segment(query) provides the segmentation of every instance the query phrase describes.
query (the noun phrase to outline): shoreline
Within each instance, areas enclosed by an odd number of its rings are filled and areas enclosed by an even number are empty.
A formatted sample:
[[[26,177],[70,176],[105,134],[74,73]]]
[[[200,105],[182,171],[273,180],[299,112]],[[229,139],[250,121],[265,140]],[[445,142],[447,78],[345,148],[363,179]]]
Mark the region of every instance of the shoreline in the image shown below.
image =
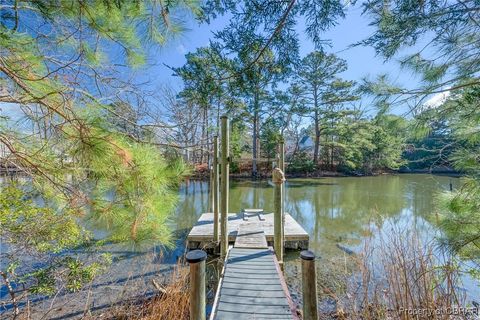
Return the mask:
[[[364,177],[371,177],[389,175],[402,175],[406,174],[421,175],[434,175],[454,177],[458,178],[466,175],[460,171],[443,169],[435,170],[419,169],[417,170],[402,170],[380,171],[369,174],[336,172],[332,171],[320,171],[308,173],[286,173],[285,176],[287,179],[306,178],[316,179],[319,178],[334,178],[357,177],[359,178]],[[230,175],[230,179],[237,180],[249,180],[251,181],[269,179],[271,178],[271,174],[261,173],[254,177],[249,173],[234,173]],[[208,181],[210,178],[210,174],[207,170],[203,172],[197,172],[187,177],[188,180],[199,180]]]

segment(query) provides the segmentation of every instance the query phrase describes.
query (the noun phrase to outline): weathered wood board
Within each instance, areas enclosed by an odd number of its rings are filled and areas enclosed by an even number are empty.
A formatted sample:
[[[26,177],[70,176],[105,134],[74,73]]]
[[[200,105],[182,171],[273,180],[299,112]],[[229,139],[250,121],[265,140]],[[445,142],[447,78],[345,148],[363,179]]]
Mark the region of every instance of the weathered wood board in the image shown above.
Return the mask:
[[[257,222],[242,222],[239,226],[234,246],[236,248],[246,248],[267,249],[268,247],[265,235],[262,226]]]
[[[273,243],[274,228],[273,230],[274,218],[273,213],[246,212],[245,215],[246,219],[244,221],[244,213],[230,213],[228,216],[228,222],[227,224],[229,236],[229,242],[232,243],[235,241],[240,224],[245,221],[254,222],[259,223],[265,234],[267,243]],[[213,213],[203,213],[200,217],[196,224],[192,229],[187,237],[187,247],[191,249],[200,248],[206,248],[216,246],[213,242]],[[286,212],[285,220],[284,245],[286,249],[308,249],[309,235],[291,215]]]
[[[272,249],[247,249],[235,247],[229,250],[220,287],[211,319],[225,320],[230,319],[296,319],[295,312],[281,272]]]

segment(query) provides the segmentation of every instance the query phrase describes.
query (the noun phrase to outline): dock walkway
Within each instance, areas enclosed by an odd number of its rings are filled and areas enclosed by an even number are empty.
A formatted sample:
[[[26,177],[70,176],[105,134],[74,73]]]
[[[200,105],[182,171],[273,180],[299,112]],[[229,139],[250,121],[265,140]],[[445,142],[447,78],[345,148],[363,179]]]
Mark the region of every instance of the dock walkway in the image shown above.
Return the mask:
[[[258,220],[250,221],[246,220],[239,224],[234,247],[229,250],[225,263],[222,277],[217,292],[211,318],[212,320],[229,319],[297,319],[295,309],[286,285],[284,277],[272,248],[267,246],[267,240],[262,226]]]
[[[260,209],[247,209],[239,213],[229,213],[227,226],[229,243],[233,244],[236,240],[238,230],[240,225],[247,221],[255,223],[264,231],[267,243],[273,246],[274,230],[274,214],[265,212]],[[190,249],[205,249],[213,247],[216,245],[213,241],[213,224],[214,217],[213,213],[203,213],[200,217],[196,224],[191,230],[187,237],[187,247]],[[309,235],[290,214],[285,213],[284,232],[284,247],[287,249],[308,249]]]

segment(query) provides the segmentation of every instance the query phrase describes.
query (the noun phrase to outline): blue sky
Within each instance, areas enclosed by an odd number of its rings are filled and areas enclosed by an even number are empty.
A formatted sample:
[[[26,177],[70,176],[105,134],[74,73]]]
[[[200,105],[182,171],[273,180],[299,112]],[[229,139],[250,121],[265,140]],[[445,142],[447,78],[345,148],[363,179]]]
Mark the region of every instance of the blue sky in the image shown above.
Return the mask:
[[[344,79],[360,81],[365,77],[374,78],[377,74],[387,73],[391,79],[400,84],[414,85],[419,82],[411,72],[400,69],[398,62],[394,60],[385,62],[383,58],[376,56],[373,48],[360,46],[349,49],[350,45],[369,36],[374,30],[369,24],[368,17],[362,16],[360,6],[355,6],[350,8],[345,19],[339,21],[338,25],[324,34],[322,38],[331,40],[332,47],[325,50],[330,53],[334,53],[348,62],[349,68],[343,75]],[[199,24],[191,17],[186,19],[185,23],[188,30],[168,43],[164,48],[154,47],[148,51],[148,64],[133,71],[135,77],[139,82],[150,81],[153,89],[167,84],[177,90],[181,90],[182,84],[180,79],[173,76],[171,71],[164,64],[174,67],[181,67],[186,61],[184,54],[195,51],[198,47],[208,46],[210,39],[213,39],[213,32],[222,29],[227,25],[228,17],[220,17],[214,20],[209,24]],[[300,53],[302,57],[311,52],[314,48],[312,43],[303,32],[303,26],[299,25],[297,29],[300,36]],[[11,117],[13,111],[19,109],[12,106],[0,105],[0,112],[7,112]],[[363,106],[371,109],[370,99],[363,97],[362,102]],[[405,110],[399,109],[394,113],[401,113]]]
[[[361,15],[361,8],[356,6],[350,8],[345,19],[341,20],[337,26],[325,33],[323,38],[331,40],[332,47],[326,49],[330,53],[335,53],[348,62],[349,68],[343,75],[345,79],[360,81],[365,77],[374,78],[377,74],[387,73],[392,80],[397,83],[411,85],[419,82],[410,71],[401,70],[397,61],[393,60],[386,62],[382,57],[376,56],[373,48],[360,46],[349,49],[350,45],[369,36],[374,30],[369,24],[368,17]],[[165,47],[150,53],[149,61],[156,65],[140,71],[144,77],[152,81],[153,85],[169,84],[176,89],[181,89],[182,85],[181,80],[173,76],[171,71],[163,63],[175,67],[181,67],[185,62],[185,54],[203,46],[208,46],[209,40],[213,38],[212,32],[224,28],[227,23],[228,17],[219,17],[209,25],[205,24],[199,25],[191,18],[187,23],[188,31],[172,41]],[[300,53],[302,57],[314,50],[314,46],[303,32],[303,26],[299,25],[298,30],[301,42]],[[363,99],[364,105],[369,103],[369,99]]]

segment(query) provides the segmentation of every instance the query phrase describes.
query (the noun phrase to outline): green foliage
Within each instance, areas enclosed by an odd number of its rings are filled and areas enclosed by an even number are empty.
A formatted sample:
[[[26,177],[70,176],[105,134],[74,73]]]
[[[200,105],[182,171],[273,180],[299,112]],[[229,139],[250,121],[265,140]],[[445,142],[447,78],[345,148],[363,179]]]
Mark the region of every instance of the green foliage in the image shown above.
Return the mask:
[[[317,165],[320,158],[320,139],[324,140],[324,146],[326,143],[332,152],[327,162],[333,170],[333,151],[334,145],[341,148],[341,145],[335,142],[332,134],[329,135],[331,139],[323,139],[323,135],[328,131],[333,134],[333,124],[337,118],[341,118],[342,110],[337,110],[346,102],[358,99],[352,92],[354,81],[346,81],[339,78],[339,74],[347,70],[347,64],[345,60],[339,58],[333,54],[327,54],[321,51],[315,51],[310,53],[302,59],[296,71],[294,85],[300,89],[300,103],[299,112],[303,115],[313,118],[313,130],[315,141],[313,160]]]
[[[2,227],[0,237],[11,246],[10,250],[2,253],[3,273],[8,276],[10,281],[25,285],[31,294],[54,295],[63,282],[68,290],[75,291],[81,289],[83,285],[92,281],[97,274],[103,270],[109,263],[108,257],[101,256],[98,260],[90,263],[84,262],[72,256],[72,253],[65,253],[72,248],[87,244],[92,236],[78,224],[78,217],[74,214],[53,208],[46,205],[40,206],[41,199],[34,199],[35,193],[27,192],[26,186],[16,185],[10,185],[3,188],[0,197],[0,223]],[[36,262],[47,261],[46,266],[31,272],[25,271],[28,264],[23,258],[22,253],[36,258]]]
[[[367,154],[367,158],[364,164],[364,170],[368,173],[372,172],[372,168],[391,169],[395,170],[400,168],[405,162],[402,158],[402,153],[404,149],[405,141],[408,131],[407,122],[403,117],[392,115],[380,115],[372,120],[372,143],[374,146],[372,150]]]
[[[163,45],[182,29],[180,12],[201,15],[199,2],[194,0],[150,1],[99,0],[87,1],[26,1],[2,1],[2,19],[0,23],[0,70],[2,89],[0,104],[8,103],[22,114],[22,119],[0,118],[0,142],[2,149],[8,150],[8,162],[28,174],[26,185],[16,185],[8,181],[2,182],[0,196],[0,211],[1,237],[8,249],[1,253],[3,282],[14,285],[23,284],[31,293],[53,295],[62,287],[74,292],[93,279],[109,262],[95,253],[91,259],[74,252],[77,247],[96,243],[89,230],[102,228],[108,233],[104,241],[132,242],[136,245],[150,241],[168,245],[172,242],[167,220],[175,205],[177,184],[187,169],[182,162],[165,158],[155,145],[152,132],[140,128],[137,110],[145,102],[142,90],[128,80],[125,72],[144,64],[146,57],[146,46],[153,43]],[[121,101],[136,101],[139,105],[127,105]]]
[[[480,219],[480,132],[479,128],[480,118],[480,113],[478,109],[478,102],[480,98],[480,86],[467,87],[459,94],[448,99],[436,112],[437,117],[447,123],[448,129],[453,136],[453,140],[449,143],[453,145],[450,159],[457,170],[464,172],[467,176],[463,181],[462,186],[452,192],[444,192],[438,196],[438,208],[440,212],[438,222],[444,232],[444,239],[446,244],[462,256],[480,264],[480,241]]]
[[[53,271],[51,271],[55,269],[53,267],[46,269],[42,269],[35,271],[29,275],[34,279],[35,283],[30,289],[31,294],[41,294],[49,296],[54,294],[56,291],[56,286],[55,275]]]
[[[409,128],[409,136],[407,139],[407,147],[404,152],[403,156],[406,161],[405,167],[412,169],[425,169],[429,170],[438,167],[453,167],[452,157],[454,141],[451,129],[448,122],[445,118],[440,117],[441,110],[437,109],[429,109],[416,116],[411,123],[411,128]]]
[[[87,218],[96,226],[101,226],[111,232],[112,239],[118,241],[132,241],[136,243],[141,243],[147,241],[154,241],[169,245],[171,238],[171,234],[167,224],[168,217],[173,210],[176,203],[176,195],[172,190],[185,171],[184,163],[179,161],[172,164],[166,162],[155,147],[143,144],[132,143],[128,144],[122,143],[120,150],[110,149],[111,163],[116,163],[117,165],[105,167],[102,163],[92,162],[90,166],[93,176],[106,176],[110,179],[99,179],[93,190],[95,200],[92,204],[92,211]],[[105,157],[105,148],[102,153]]]
[[[343,171],[349,173],[371,174],[383,170],[396,170],[403,164],[402,153],[407,133],[405,120],[397,115],[379,114],[373,119],[362,118],[358,112],[349,110],[331,110],[324,113],[322,129],[323,134],[321,154],[322,163],[326,169]]]
[[[465,180],[461,189],[454,192],[444,192],[438,196],[438,206],[440,209],[438,220],[444,234],[443,239],[445,244],[459,254],[464,258],[475,261],[477,265],[480,264],[480,251],[479,247],[480,229],[479,221],[480,217],[480,185],[477,179],[469,178]]]
[[[314,171],[315,169],[315,165],[313,161],[309,155],[305,152],[298,152],[291,157],[286,168],[287,173],[309,173]]]
[[[240,119],[233,119],[231,122],[230,145],[230,155],[232,159],[230,170],[233,173],[237,173],[241,170],[237,159],[240,159],[242,154],[245,149],[245,143],[244,145],[245,135],[245,123]]]
[[[380,54],[387,59],[393,59],[406,49],[411,49],[415,52],[401,59],[401,65],[419,75],[423,81],[417,88],[394,86],[388,83],[385,76],[374,82],[366,81],[365,88],[367,92],[375,92],[379,101],[400,105],[410,100],[418,109],[427,95],[450,91],[454,92],[468,86],[474,86],[479,84],[478,74],[480,63],[478,48],[480,25],[477,20],[478,5],[477,1],[459,1],[453,2],[396,0],[387,2],[382,0],[369,0],[362,3],[364,14],[369,16],[371,25],[375,27],[374,33],[358,44],[371,46]]]
[[[280,128],[274,119],[270,117],[264,124],[260,136],[261,147],[262,146],[261,150],[264,156],[271,159],[275,158],[277,154],[277,146],[281,139]]]
[[[251,44],[256,41],[261,40],[262,47],[270,36],[271,38],[270,48],[277,53],[282,65],[290,65],[297,60],[299,48],[299,36],[297,32],[300,21],[305,24],[304,29],[309,39],[313,41],[316,48],[320,49],[328,41],[320,36],[327,30],[336,24],[338,19],[344,17],[347,4],[337,0],[328,0],[320,2],[315,0],[307,0],[289,1],[281,3],[266,0],[254,1],[244,1],[226,0],[222,1],[208,0],[203,3],[204,14],[203,18],[207,21],[227,12],[231,13],[231,18],[226,28],[219,33],[221,38],[234,40],[237,44]],[[272,37],[272,33],[276,26],[280,27]]]
[[[168,14],[187,9],[200,14],[197,1],[144,2],[140,1],[102,1],[50,3],[38,0],[29,6],[21,6],[19,19],[11,12],[0,26],[0,43],[2,54],[0,70],[7,83],[5,87],[13,101],[27,106],[24,110],[26,120],[32,123],[33,133],[1,124],[0,141],[12,154],[13,162],[32,176],[32,184],[47,207],[31,213],[51,218],[57,214],[65,219],[64,224],[73,236],[79,233],[74,230],[78,217],[87,216],[96,222],[104,221],[103,226],[112,226],[111,237],[120,240],[144,241],[150,231],[155,241],[168,241],[170,237],[165,225],[168,213],[172,211],[175,200],[172,190],[182,174],[182,165],[165,161],[156,147],[136,142],[148,136],[148,142],[153,142],[145,130],[140,130],[134,108],[121,102],[103,104],[94,96],[88,72],[94,70],[96,91],[109,90],[112,97],[119,79],[109,76],[108,84],[101,82],[107,58],[102,50],[109,42],[119,46],[133,66],[143,59],[142,48],[147,40],[141,37],[145,30],[165,34],[165,40],[175,24]],[[48,26],[48,34],[38,36],[42,31],[34,26],[36,22]],[[70,60],[73,55],[84,62],[80,64]],[[29,219],[24,219],[25,230],[31,227]],[[55,251],[53,247],[46,247],[44,251]],[[87,79],[77,76],[84,73]],[[127,238],[127,227],[131,230]],[[154,200],[155,196],[164,200]]]
[[[94,277],[100,272],[103,267],[100,262],[96,262],[86,265],[81,261],[70,257],[66,257],[63,262],[67,270],[66,275],[66,286],[69,291],[77,291],[81,289],[84,284],[93,281]]]
[[[58,253],[68,248],[78,245],[89,239],[88,233],[78,224],[76,215],[67,208],[63,212],[51,207],[41,206],[34,202],[31,196],[21,189],[21,187],[16,185],[11,185],[2,188],[0,196],[0,214],[1,236],[4,242],[14,245],[25,246],[42,253],[49,252]]]
[[[48,267],[38,269],[32,272],[21,275],[16,275],[12,274],[20,284],[27,284],[29,292],[33,294],[44,295],[50,296],[56,293],[61,285],[64,285],[68,291],[73,292],[81,290],[85,284],[91,283],[95,277],[105,270],[111,262],[108,259],[102,256],[96,261],[87,263],[78,257],[66,256],[67,257],[56,258],[50,263]]]

